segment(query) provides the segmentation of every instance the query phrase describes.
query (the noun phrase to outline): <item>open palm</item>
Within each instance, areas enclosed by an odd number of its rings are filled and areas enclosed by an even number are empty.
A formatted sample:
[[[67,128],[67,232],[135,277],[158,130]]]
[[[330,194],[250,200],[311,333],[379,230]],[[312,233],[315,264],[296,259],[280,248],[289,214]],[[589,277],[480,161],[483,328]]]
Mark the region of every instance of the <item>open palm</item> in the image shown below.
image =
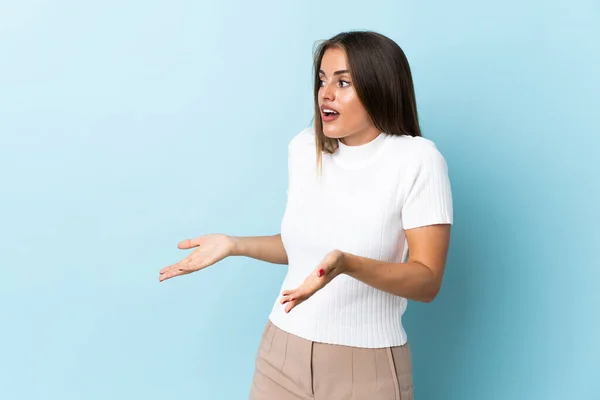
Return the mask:
[[[196,249],[186,257],[177,263],[168,266],[160,270],[160,274],[159,281],[163,281],[177,276],[191,273],[202,269],[214,264],[231,255],[234,245],[233,239],[229,236],[222,234],[209,234],[193,239],[188,239],[183,241],[178,244],[178,248],[183,249],[188,249],[196,247]]]
[[[283,290],[280,302],[285,305],[285,312],[289,313],[292,309],[308,299],[315,293],[323,288],[337,276],[345,272],[345,256],[343,252],[339,250],[333,250],[327,254],[321,262],[313,272],[307,276],[302,284],[298,288],[290,290]]]

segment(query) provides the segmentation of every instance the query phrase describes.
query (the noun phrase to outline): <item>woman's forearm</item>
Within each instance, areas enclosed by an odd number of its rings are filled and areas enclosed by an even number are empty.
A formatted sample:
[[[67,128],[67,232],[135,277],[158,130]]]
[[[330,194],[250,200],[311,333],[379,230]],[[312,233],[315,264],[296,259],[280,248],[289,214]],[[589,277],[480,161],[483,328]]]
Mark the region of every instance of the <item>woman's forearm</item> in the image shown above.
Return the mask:
[[[432,270],[425,265],[417,262],[395,263],[390,263],[362,257],[346,253],[344,253],[345,273],[363,282],[380,290],[417,301],[426,302],[432,301],[438,294],[441,284],[441,276],[437,276]]]
[[[234,242],[234,246],[231,256],[244,256],[271,263],[278,264],[288,264],[288,259],[287,254],[281,239],[281,234],[266,236],[238,237],[232,237]]]

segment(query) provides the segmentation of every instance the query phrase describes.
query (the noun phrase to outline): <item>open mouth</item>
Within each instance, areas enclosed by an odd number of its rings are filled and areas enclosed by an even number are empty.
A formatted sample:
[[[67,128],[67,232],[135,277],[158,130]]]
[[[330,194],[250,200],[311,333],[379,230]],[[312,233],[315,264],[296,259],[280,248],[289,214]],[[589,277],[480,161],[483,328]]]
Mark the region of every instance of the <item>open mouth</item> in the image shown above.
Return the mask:
[[[339,112],[331,108],[326,107],[322,107],[321,109],[322,113],[322,118],[324,122],[330,122],[338,118],[340,114],[339,113]]]
[[[328,117],[331,116],[335,115],[339,115],[339,113],[337,111],[329,109],[324,109],[323,111],[323,115]]]

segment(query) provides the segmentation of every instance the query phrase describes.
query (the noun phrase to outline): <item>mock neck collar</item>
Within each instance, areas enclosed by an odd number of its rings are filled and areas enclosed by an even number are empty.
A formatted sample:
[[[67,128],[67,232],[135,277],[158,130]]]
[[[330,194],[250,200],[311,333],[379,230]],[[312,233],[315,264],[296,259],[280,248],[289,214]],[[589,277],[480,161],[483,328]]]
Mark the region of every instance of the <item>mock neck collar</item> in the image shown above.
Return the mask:
[[[371,160],[381,149],[384,145],[387,134],[382,132],[377,137],[366,143],[361,145],[354,145],[352,146],[344,144],[341,140],[338,139],[338,148],[333,157],[336,162],[341,165],[347,167],[357,167]]]

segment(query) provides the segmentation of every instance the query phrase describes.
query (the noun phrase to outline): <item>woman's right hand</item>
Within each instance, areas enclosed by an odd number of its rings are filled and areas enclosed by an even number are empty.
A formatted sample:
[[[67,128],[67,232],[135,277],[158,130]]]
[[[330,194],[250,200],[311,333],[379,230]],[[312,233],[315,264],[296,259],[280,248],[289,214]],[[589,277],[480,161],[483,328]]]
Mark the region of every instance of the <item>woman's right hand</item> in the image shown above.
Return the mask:
[[[194,239],[188,239],[183,241],[178,244],[178,249],[188,249],[196,247],[196,249],[186,257],[180,261],[161,270],[159,280],[160,282],[177,276],[191,273],[200,270],[216,263],[233,254],[235,247],[235,243],[234,238],[223,234],[211,234],[204,235]]]

